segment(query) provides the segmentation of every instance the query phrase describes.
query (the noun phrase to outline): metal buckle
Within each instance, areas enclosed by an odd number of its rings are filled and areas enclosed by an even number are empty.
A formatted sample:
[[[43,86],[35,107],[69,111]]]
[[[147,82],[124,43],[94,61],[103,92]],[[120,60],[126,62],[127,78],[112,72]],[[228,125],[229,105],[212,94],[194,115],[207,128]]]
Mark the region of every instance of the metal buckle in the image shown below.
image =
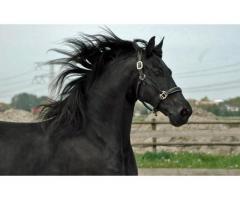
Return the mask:
[[[146,75],[144,73],[139,75],[139,78],[142,82],[146,77]]]
[[[143,69],[143,62],[142,61],[138,61],[136,64],[137,70],[139,70]]]
[[[160,99],[163,100],[167,98],[168,94],[166,91],[162,91],[159,96],[160,96]]]

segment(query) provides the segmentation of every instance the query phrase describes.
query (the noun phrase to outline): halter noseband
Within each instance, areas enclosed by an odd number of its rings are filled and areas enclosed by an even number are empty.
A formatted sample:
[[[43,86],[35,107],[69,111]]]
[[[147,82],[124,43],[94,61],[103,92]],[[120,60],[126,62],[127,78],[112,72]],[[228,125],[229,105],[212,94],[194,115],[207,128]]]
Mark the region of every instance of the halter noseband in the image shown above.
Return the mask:
[[[136,67],[139,73],[139,77],[136,90],[136,95],[140,102],[141,101],[145,107],[152,112],[154,112],[156,116],[157,108],[161,102],[167,98],[170,94],[173,94],[177,92],[182,92],[181,88],[179,87],[175,87],[171,88],[168,90],[167,91],[161,90],[158,87],[151,79],[149,79],[143,71],[142,53],[140,49],[138,49],[138,55],[137,53],[138,60],[136,64]],[[158,91],[159,91],[159,100],[158,104],[154,107],[153,108],[153,109],[149,106],[143,101],[142,101],[138,98],[139,97],[139,93],[140,89],[143,84],[149,85]]]

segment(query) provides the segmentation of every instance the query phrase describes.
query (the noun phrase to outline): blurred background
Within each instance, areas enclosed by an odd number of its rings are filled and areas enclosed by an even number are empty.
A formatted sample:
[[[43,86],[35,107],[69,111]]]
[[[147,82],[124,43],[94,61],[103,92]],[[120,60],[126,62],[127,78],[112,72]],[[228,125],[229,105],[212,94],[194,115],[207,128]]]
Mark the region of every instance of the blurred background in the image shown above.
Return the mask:
[[[173,72],[173,78],[182,89],[185,96],[190,102],[194,111],[189,123],[179,128],[175,128],[168,124],[168,119],[159,113],[157,117],[150,113],[138,102],[135,107],[134,118],[131,137],[140,167],[207,167],[205,160],[214,160],[218,156],[234,155],[233,160],[224,162],[225,157],[221,157],[222,163],[217,159],[215,163],[211,163],[212,168],[240,168],[240,77],[240,25],[107,25],[119,38],[131,40],[138,38],[148,40],[155,35],[158,42],[165,36],[163,48],[163,60]],[[81,33],[93,34],[104,33],[100,25],[0,25],[0,120],[25,122],[37,120],[37,116],[40,110],[39,105],[46,102],[51,95],[49,91],[49,86],[61,69],[57,66],[42,66],[41,63],[58,57],[59,55],[48,50],[52,48],[65,48],[63,43],[64,39],[77,36]],[[199,156],[195,157],[195,153],[204,153]],[[156,157],[145,152],[153,152]],[[153,159],[158,159],[153,163],[149,162]],[[215,157],[207,157],[207,155],[215,155]],[[192,155],[192,160],[188,160]]]

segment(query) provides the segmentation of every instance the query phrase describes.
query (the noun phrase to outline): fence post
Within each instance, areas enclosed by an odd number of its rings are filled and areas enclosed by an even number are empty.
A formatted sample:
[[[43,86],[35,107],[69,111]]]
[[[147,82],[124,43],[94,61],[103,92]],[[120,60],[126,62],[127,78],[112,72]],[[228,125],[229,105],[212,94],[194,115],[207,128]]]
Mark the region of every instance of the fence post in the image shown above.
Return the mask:
[[[152,125],[152,130],[155,131],[156,129],[156,119],[154,117],[152,120],[151,127]]]
[[[153,153],[156,153],[157,151],[157,147],[156,142],[157,144],[157,139],[158,138],[154,137],[152,139],[152,147]]]

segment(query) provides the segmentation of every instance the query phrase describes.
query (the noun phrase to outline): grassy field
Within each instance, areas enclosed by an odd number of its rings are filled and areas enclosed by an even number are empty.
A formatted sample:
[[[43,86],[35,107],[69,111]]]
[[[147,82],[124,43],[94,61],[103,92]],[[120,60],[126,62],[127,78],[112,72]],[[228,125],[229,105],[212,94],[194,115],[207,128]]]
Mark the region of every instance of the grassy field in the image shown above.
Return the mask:
[[[163,152],[156,153],[152,153],[148,152],[144,154],[136,154],[136,158],[138,167],[141,168],[212,168],[233,169],[240,169],[240,155],[231,155],[227,156],[223,155],[212,155],[200,153],[191,153],[185,152],[173,153],[162,151]]]

